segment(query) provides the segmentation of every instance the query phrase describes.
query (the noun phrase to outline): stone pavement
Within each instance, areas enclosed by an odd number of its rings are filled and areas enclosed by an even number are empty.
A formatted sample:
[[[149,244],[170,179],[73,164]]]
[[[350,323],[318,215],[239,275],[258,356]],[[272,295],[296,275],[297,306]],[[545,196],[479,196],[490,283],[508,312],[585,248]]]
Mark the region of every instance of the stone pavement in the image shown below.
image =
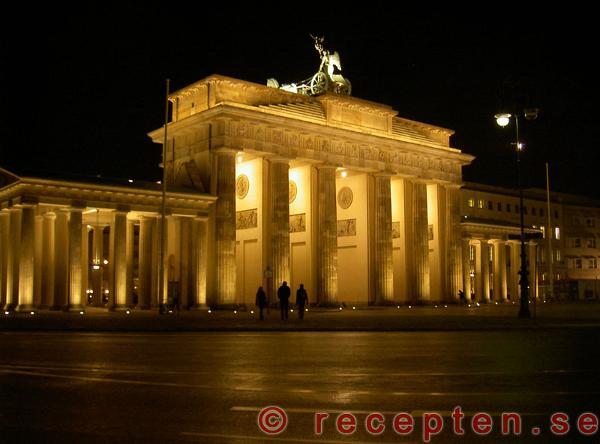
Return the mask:
[[[535,308],[535,319],[518,319],[518,304],[509,304],[472,306],[442,305],[434,306],[364,307],[337,309],[310,308],[302,321],[298,319],[296,310],[290,312],[288,321],[281,321],[278,309],[271,309],[264,321],[260,321],[256,311],[184,311],[163,315],[155,311],[132,310],[129,314],[125,312],[108,312],[104,309],[88,308],[84,314],[49,311],[41,311],[34,313],[3,313],[0,317],[0,331],[138,331],[142,332],[195,331],[430,331],[577,328],[600,328],[600,302],[594,301],[570,303],[559,302],[539,304]]]

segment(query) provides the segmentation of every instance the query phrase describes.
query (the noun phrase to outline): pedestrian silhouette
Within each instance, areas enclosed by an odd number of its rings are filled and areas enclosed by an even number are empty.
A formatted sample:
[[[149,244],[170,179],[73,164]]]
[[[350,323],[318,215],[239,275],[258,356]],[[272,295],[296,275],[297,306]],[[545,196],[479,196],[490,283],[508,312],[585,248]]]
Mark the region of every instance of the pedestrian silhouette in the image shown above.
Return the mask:
[[[258,306],[259,310],[259,319],[262,320],[264,319],[263,314],[263,309],[266,307],[267,303],[267,299],[265,291],[264,291],[262,286],[260,286],[257,291],[256,296],[256,306]]]
[[[305,306],[308,302],[308,296],[303,284],[301,283],[296,293],[296,304],[298,308],[298,315],[299,319],[303,319],[304,317]]]
[[[289,298],[291,294],[291,290],[287,285],[287,281],[284,281],[277,291],[277,296],[280,302],[281,316],[281,320],[287,320],[288,318]]]
[[[458,295],[459,293],[459,298],[460,304],[462,304],[466,302],[466,299],[465,294],[463,290],[459,290]]]

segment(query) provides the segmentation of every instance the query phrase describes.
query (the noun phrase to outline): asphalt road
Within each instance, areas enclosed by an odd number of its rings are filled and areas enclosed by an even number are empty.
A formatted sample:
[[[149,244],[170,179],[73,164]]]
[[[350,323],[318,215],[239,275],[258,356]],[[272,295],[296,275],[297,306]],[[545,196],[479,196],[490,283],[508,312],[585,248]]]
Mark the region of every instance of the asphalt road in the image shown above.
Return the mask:
[[[576,431],[578,415],[589,411],[600,417],[599,331],[595,328],[568,328],[551,330],[424,332],[252,332],[162,333],[0,332],[0,442],[127,443],[204,442],[208,443],[403,442],[423,442],[425,412],[438,412],[444,424],[439,435],[431,434],[431,442],[596,442],[600,433],[587,438]],[[272,405],[285,409],[288,427],[279,435],[265,435],[257,425],[260,410]],[[521,436],[501,436],[499,428],[501,412],[519,412],[523,428]],[[470,421],[477,411],[490,414],[493,422],[492,434],[482,437],[474,435]],[[558,439],[549,430],[550,414],[563,411],[569,415],[570,432]],[[342,412],[352,412],[356,418],[356,431],[346,437],[336,431],[336,416]],[[404,437],[393,432],[393,417],[402,411],[414,419],[415,429]],[[370,412],[380,412],[386,428],[380,436],[371,436],[365,429],[365,420]],[[454,435],[451,413],[458,406],[462,408],[464,436]],[[321,435],[315,435],[315,412],[329,413]],[[429,430],[435,431],[439,417],[429,415]],[[540,427],[540,436],[532,436],[533,427]],[[342,425],[352,425],[350,415]]]

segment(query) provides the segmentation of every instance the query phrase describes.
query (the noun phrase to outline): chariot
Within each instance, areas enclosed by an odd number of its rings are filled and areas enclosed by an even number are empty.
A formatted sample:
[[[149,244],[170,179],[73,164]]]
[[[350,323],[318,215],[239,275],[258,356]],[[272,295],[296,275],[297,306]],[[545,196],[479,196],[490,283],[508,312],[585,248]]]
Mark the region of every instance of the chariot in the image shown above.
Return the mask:
[[[350,81],[341,75],[341,64],[339,55],[336,50],[332,53],[323,47],[324,37],[315,37],[311,35],[315,43],[315,48],[319,54],[321,61],[318,71],[314,75],[309,78],[297,83],[285,84],[279,85],[276,79],[272,78],[267,81],[267,85],[273,87],[296,93],[314,96],[330,91],[338,94],[351,95],[351,85]]]

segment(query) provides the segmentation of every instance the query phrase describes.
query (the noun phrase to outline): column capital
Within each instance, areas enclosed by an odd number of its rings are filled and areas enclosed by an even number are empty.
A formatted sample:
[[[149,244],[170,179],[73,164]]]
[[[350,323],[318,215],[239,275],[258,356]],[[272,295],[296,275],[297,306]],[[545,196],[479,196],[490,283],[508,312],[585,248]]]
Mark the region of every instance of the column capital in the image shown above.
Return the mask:
[[[271,157],[266,157],[267,160],[272,163],[282,163],[289,164],[289,163],[292,159],[292,158],[280,155],[274,155]]]
[[[211,152],[216,153],[214,154],[220,155],[235,156],[239,151],[243,151],[244,150],[240,150],[226,147],[220,147],[212,149],[211,148]]]
[[[331,164],[319,163],[321,164],[314,164],[315,168],[320,169],[337,169],[338,167],[337,165]]]
[[[38,205],[37,204],[37,203],[26,202],[22,202],[14,205],[14,209],[32,208]]]
[[[371,176],[376,177],[390,178],[391,179],[395,174],[394,172],[390,171],[378,171],[370,173]]]

